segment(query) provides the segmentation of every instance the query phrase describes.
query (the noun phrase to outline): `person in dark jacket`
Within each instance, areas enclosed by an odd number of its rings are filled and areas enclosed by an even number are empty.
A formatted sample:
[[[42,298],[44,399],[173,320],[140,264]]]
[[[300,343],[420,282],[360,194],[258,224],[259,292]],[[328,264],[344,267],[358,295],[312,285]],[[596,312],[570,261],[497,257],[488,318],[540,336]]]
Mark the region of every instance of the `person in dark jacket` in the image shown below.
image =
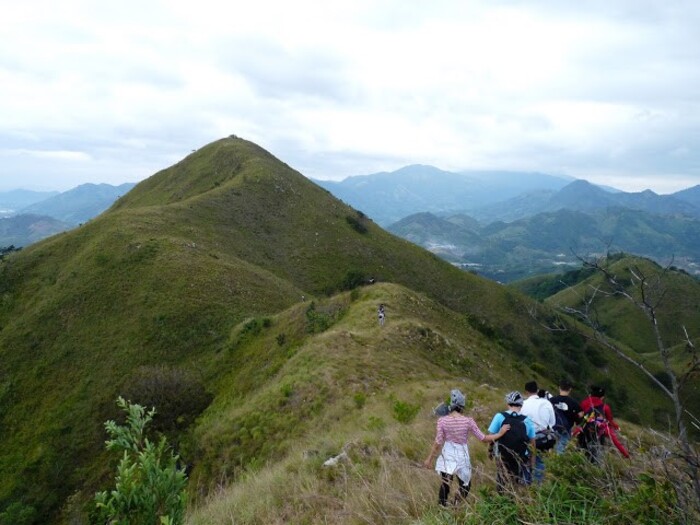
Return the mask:
[[[562,454],[571,438],[571,434],[574,426],[580,419],[582,415],[581,405],[570,395],[574,385],[568,380],[564,379],[559,383],[559,395],[551,397],[550,401],[554,407],[556,414],[563,415],[563,426],[558,423],[562,420],[557,416],[557,423],[554,428],[557,438],[557,444],[555,450],[557,454]]]

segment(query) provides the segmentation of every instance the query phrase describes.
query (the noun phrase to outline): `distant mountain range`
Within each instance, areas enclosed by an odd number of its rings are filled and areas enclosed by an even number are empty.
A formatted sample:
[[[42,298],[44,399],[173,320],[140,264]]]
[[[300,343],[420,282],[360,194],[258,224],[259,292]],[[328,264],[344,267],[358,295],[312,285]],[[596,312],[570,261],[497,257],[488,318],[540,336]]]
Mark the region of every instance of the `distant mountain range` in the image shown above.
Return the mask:
[[[26,190],[16,190],[0,193],[0,246],[25,246],[42,239],[74,227],[91,219],[106,210],[121,196],[126,194],[136,184],[128,183],[117,185],[86,183],[65,192],[34,192]]]
[[[700,208],[700,185],[696,185],[696,186],[677,192],[673,195],[677,198],[693,205]]]
[[[424,247],[457,265],[501,281],[510,281],[544,272],[555,272],[580,263],[576,257],[611,251],[623,251],[649,257],[663,264],[671,263],[693,274],[700,273],[700,185],[669,195],[659,195],[649,190],[633,193],[597,186],[585,181],[536,173],[514,172],[446,172],[430,166],[414,165],[393,172],[346,178],[340,182],[316,181],[336,196],[366,213],[393,233]],[[400,219],[386,223],[403,214]]]
[[[589,213],[568,209],[542,213],[509,223],[500,221],[483,226],[463,215],[442,218],[429,213],[414,214],[390,226],[388,230],[426,248],[456,265],[500,281],[507,282],[538,274],[556,272],[581,265],[578,257],[620,251],[649,257],[663,264],[672,264],[693,274],[700,274],[700,221],[687,217],[656,216],[643,211],[617,207],[597,210]]]
[[[589,211],[611,207],[622,207],[646,211],[650,213],[670,215],[682,214],[700,218],[700,185],[669,195],[659,195],[649,190],[637,193],[626,193],[613,188],[597,186],[580,179],[529,172],[479,171],[449,172],[427,165],[411,165],[392,172],[382,172],[369,175],[348,177],[342,181],[314,181],[334,195],[363,212],[380,224],[386,226],[415,213],[428,212],[438,215],[466,214],[484,223],[500,220],[511,221],[541,213],[565,209]]]
[[[40,201],[44,200],[59,194],[59,191],[43,192],[21,189],[9,190],[11,191],[0,192],[0,217],[11,216],[17,214],[20,210]]]
[[[393,172],[385,172],[362,176],[349,177],[340,182],[320,180],[314,181],[337,197],[365,213],[378,223],[385,226],[417,212],[445,213],[473,210],[483,206],[498,203],[534,191],[558,191],[574,180],[568,177],[526,172],[490,171],[468,171],[460,173],[450,172],[426,165],[410,165]]]
[[[19,248],[36,242],[45,238],[72,228],[74,226],[47,216],[41,216],[30,214],[23,214],[12,217],[0,219],[0,247],[5,247],[14,246]]]
[[[632,193],[607,191],[584,180],[576,180],[557,191],[541,190],[521,194],[513,198],[492,204],[471,209],[468,213],[483,223],[498,221],[513,221],[545,212],[552,212],[563,209],[591,212],[612,208],[624,208],[642,211],[656,215],[686,216],[700,218],[700,186],[670,195],[659,195],[650,190]]]
[[[49,216],[73,225],[77,225],[87,221],[103,212],[113,204],[116,199],[125,194],[134,187],[135,183],[125,183],[118,186],[107,184],[98,184],[86,183],[33,204],[21,210],[21,214],[30,213]]]

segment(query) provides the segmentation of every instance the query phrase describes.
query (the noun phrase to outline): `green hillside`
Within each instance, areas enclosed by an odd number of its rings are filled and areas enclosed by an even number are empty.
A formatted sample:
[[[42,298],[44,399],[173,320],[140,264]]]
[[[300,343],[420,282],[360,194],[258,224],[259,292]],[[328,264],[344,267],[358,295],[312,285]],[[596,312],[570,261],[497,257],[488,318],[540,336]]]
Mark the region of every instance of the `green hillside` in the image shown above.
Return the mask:
[[[663,268],[654,262],[644,258],[619,254],[609,259],[609,271],[627,286],[626,291],[639,299],[639,289],[631,284],[630,268],[638,275],[644,275],[648,280],[645,292],[648,300],[656,306],[659,328],[664,346],[671,349],[675,365],[679,374],[685,371],[689,358],[683,326],[696,346],[700,340],[700,282],[683,271],[669,268]],[[623,344],[636,359],[647,367],[666,383],[655,335],[651,324],[641,310],[622,297],[611,297],[603,293],[597,293],[590,306],[602,330],[611,338]],[[583,309],[583,302],[591,299],[593,290],[609,291],[602,275],[589,269],[581,269],[558,276],[544,276],[523,281],[512,286],[557,308],[564,306]],[[686,400],[689,410],[697,417],[700,413],[700,389],[696,381],[690,381],[686,389]]]
[[[684,337],[680,326],[685,326],[690,333],[700,337],[700,282],[684,272],[673,269],[665,269],[649,259],[632,256],[613,257],[609,270],[623,282],[628,284],[628,291],[635,294],[635,289],[629,282],[631,268],[635,268],[649,278],[648,298],[658,305],[659,324],[662,336],[667,346],[673,346],[683,343]],[[630,302],[617,298],[610,299],[601,294],[592,302],[598,315],[611,337],[635,349],[640,354],[654,353],[657,347],[650,324],[639,309],[635,308]],[[602,274],[583,271],[571,273],[583,279],[547,298],[547,302],[554,305],[576,306],[596,288],[605,289]]]
[[[647,423],[665,405],[645,381],[572,334],[551,334],[528,314],[532,301],[517,292],[458,270],[426,251],[389,234],[254,144],[231,136],[202,148],[177,164],[145,180],[95,220],[6,257],[0,267],[0,472],[13,474],[0,477],[0,512],[13,502],[37,508],[37,523],[69,522],[69,511],[103,485],[112,466],[103,453],[103,420],[115,416],[114,399],[123,392],[140,393],[154,386],[164,401],[183,402],[177,384],[206,388],[213,402],[194,424],[190,422],[204,406],[187,415],[172,413],[161,424],[191,467],[193,495],[287,454],[292,443],[345,420],[339,415],[348,400],[374,395],[387,400],[393,392],[421,405],[432,397],[415,397],[419,383],[438,384],[434,392],[466,377],[480,386],[486,380],[508,390],[534,375],[550,383],[565,373],[582,382],[604,380],[613,365],[625,384],[611,390],[612,400],[644,399],[644,403],[626,402],[621,415]],[[387,303],[390,328],[381,332],[373,324],[377,302]],[[346,292],[371,277],[381,283]],[[274,440],[260,440],[268,432]]]

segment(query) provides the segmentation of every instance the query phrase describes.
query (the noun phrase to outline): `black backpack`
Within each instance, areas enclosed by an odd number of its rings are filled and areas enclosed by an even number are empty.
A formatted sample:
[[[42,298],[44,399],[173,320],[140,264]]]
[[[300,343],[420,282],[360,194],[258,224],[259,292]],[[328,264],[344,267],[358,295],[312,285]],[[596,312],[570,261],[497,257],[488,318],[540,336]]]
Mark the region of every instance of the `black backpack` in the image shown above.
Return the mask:
[[[557,432],[561,433],[569,431],[570,425],[567,415],[567,411],[563,410],[556,405],[553,405],[554,409],[555,417],[555,424],[553,428]]]
[[[512,426],[502,437],[497,440],[499,447],[503,447],[508,449],[520,457],[526,456],[529,439],[527,435],[527,429],[525,423],[526,416],[507,412],[502,412],[504,419],[502,425],[507,424]]]

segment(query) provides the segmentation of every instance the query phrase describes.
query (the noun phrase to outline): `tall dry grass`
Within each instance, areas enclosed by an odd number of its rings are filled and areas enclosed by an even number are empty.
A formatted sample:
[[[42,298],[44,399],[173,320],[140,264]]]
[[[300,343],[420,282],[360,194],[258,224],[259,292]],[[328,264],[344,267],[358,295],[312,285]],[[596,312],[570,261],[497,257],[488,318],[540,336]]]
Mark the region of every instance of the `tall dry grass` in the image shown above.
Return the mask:
[[[627,441],[633,453],[632,460],[626,460],[608,447],[602,464],[591,464],[573,443],[564,455],[548,455],[545,483],[538,486],[519,486],[501,495],[495,493],[495,466],[486,456],[486,446],[477,442],[471,442],[472,461],[475,468],[472,492],[466,502],[444,508],[437,505],[438,475],[420,466],[432,438],[432,420],[424,415],[411,425],[392,425],[358,433],[355,440],[340,445],[337,434],[314,442],[315,448],[299,447],[283,462],[267,465],[212,494],[200,508],[193,511],[188,520],[188,525],[339,524],[479,525],[486,523],[495,525],[566,524],[635,525],[639,523],[671,525],[688,525],[700,522],[697,502],[693,503],[681,461],[674,454],[672,441],[638,429],[630,432]],[[328,458],[343,452],[348,456],[332,468],[322,465]]]
[[[440,481],[436,471],[421,467],[434,438],[436,420],[431,413],[430,403],[423,402],[424,407],[411,422],[401,423],[391,415],[396,399],[407,399],[406,391],[369,398],[358,405],[351,398],[328,410],[329,418],[336,420],[331,430],[318,429],[316,436],[298,443],[284,459],[247,473],[232,483],[222,485],[191,511],[187,523],[191,525],[250,525],[299,523],[304,524],[390,524],[409,523],[419,520],[437,504]],[[495,474],[494,465],[487,459],[487,446],[473,439],[469,442],[474,469],[474,487],[493,487]],[[488,387],[466,383],[464,388],[472,394],[472,413],[484,431],[492,413],[478,399],[488,399],[491,405],[496,392]],[[437,401],[446,390],[443,382],[421,383],[421,399]],[[348,456],[333,467],[324,466],[325,461],[342,453]]]

